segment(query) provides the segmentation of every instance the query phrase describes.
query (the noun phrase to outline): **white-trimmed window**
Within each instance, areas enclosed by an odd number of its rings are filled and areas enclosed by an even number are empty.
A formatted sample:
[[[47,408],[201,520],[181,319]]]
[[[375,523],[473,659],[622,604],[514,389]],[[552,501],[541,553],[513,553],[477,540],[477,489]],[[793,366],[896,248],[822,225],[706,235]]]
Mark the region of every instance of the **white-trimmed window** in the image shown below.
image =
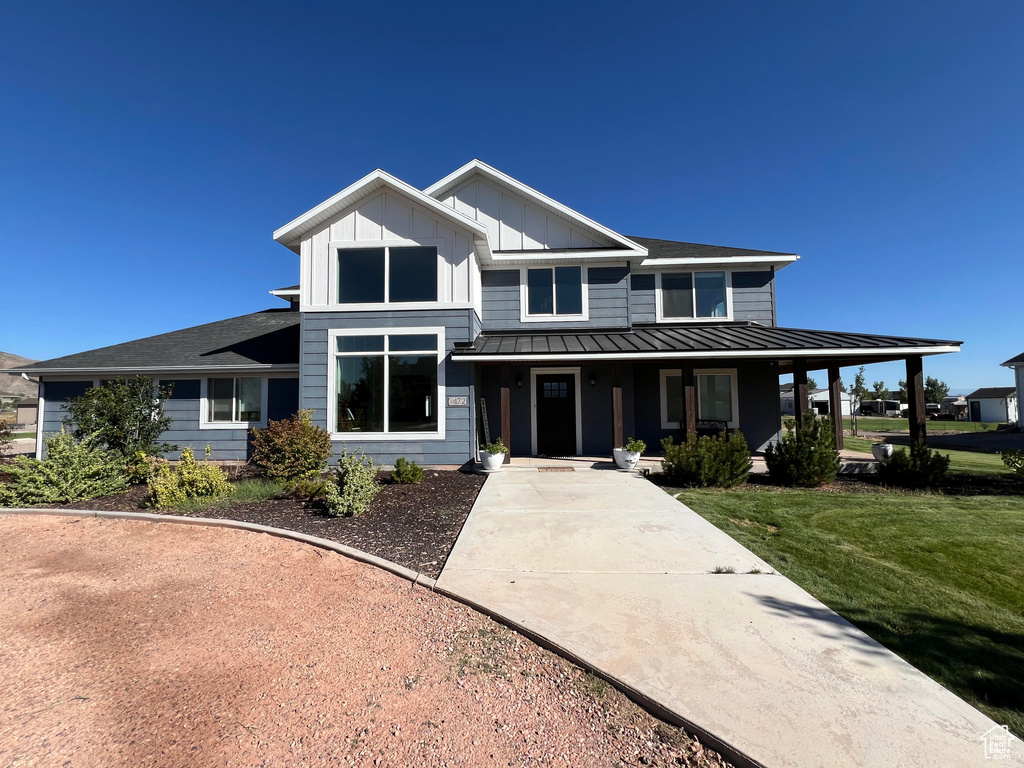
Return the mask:
[[[333,395],[329,416],[329,429],[339,437],[363,440],[398,439],[418,439],[444,436],[444,328],[366,329],[346,329],[329,330],[329,387]]]
[[[730,429],[738,428],[738,393],[736,369],[703,369],[694,371],[694,385],[696,401],[696,421],[716,421],[725,422]],[[683,419],[683,404],[682,377],[680,369],[662,369],[660,373],[660,397],[661,425],[662,429],[680,429]]]
[[[371,247],[335,247],[335,299],[338,304],[420,303],[438,301],[439,268],[438,245],[403,244]]]
[[[552,267],[524,267],[521,271],[521,320],[526,321],[553,320],[588,320],[588,290],[585,266],[554,266]]]
[[[669,271],[656,273],[657,312],[659,321],[686,321],[716,319],[728,319],[732,318],[731,276],[728,271]]]
[[[239,376],[235,377],[208,377],[201,380],[201,428],[226,428],[237,427],[246,428],[265,425],[267,405],[267,384],[264,377],[254,376]]]

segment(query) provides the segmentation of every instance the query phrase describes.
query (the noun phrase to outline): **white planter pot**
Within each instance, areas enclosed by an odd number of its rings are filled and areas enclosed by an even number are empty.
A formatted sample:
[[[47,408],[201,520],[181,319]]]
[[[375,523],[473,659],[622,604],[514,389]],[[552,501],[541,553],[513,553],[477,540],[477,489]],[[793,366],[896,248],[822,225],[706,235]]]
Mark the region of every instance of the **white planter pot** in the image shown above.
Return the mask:
[[[485,471],[495,471],[500,469],[504,463],[505,455],[504,453],[493,453],[481,452],[481,461]]]
[[[875,459],[883,463],[887,462],[892,456],[894,452],[894,448],[891,444],[885,443],[874,443],[871,448],[872,454]]]
[[[634,469],[637,465],[641,456],[641,452],[629,452],[622,448],[615,448],[613,451],[613,456],[616,466],[621,469],[630,470]]]

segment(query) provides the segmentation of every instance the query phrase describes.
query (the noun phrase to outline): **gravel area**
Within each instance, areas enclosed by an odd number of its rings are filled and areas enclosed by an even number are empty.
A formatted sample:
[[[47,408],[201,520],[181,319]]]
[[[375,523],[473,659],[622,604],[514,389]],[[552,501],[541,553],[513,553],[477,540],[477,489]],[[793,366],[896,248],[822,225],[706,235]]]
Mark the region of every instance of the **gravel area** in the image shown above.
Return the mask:
[[[726,763],[679,730],[659,722],[599,680],[466,607],[376,569],[300,543],[248,532],[92,519],[0,516],[0,761],[3,766],[450,766],[722,766]]]
[[[436,578],[440,573],[486,477],[455,471],[427,470],[419,484],[390,484],[390,473],[382,473],[383,490],[362,516],[350,518],[331,518],[314,506],[290,499],[277,499],[256,503],[232,503],[205,509],[194,516],[236,520],[292,530],[321,537],[359,549]],[[163,514],[183,514],[174,510],[142,510],[140,504],[146,493],[146,486],[136,486],[126,493],[58,506],[80,509],[120,511],[157,511]]]

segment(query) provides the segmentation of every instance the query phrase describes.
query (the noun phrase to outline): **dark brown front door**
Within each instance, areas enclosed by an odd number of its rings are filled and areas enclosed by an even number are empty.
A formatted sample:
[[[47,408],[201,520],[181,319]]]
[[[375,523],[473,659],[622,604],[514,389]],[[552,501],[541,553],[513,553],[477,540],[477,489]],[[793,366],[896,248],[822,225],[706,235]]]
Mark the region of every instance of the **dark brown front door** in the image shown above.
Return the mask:
[[[545,374],[536,376],[537,398],[537,451],[540,456],[576,456],[576,398],[574,374]]]

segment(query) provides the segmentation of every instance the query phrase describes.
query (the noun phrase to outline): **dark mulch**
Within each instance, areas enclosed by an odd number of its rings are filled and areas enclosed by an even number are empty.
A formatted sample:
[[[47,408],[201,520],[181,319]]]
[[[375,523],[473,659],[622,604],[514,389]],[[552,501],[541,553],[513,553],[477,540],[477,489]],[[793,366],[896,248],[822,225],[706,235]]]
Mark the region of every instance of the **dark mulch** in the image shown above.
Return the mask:
[[[200,517],[237,520],[291,530],[328,539],[373,554],[435,578],[439,575],[484,482],[485,477],[457,471],[425,470],[422,482],[413,486],[390,483],[390,473],[380,473],[383,490],[360,517],[334,518],[326,515],[313,504],[292,499],[273,499],[265,502],[231,503],[206,508],[194,515]],[[122,494],[55,506],[92,510],[123,511],[158,511],[162,514],[186,514],[176,510],[141,510],[141,502],[146,494],[146,486],[136,486]]]

